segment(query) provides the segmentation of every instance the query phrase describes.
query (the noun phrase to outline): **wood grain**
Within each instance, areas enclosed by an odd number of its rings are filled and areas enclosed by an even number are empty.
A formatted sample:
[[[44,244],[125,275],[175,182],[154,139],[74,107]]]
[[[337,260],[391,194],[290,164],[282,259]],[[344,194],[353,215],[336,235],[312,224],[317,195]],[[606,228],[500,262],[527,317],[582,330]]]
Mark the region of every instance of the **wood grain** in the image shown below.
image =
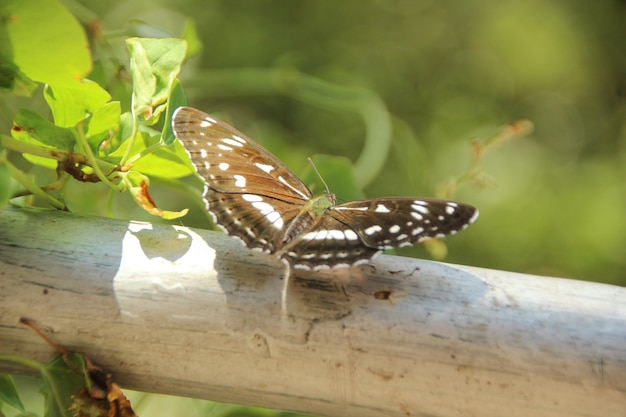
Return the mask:
[[[51,360],[56,353],[31,331],[17,323],[22,316],[33,320],[59,344],[85,354],[111,373],[120,385],[132,389],[335,416],[626,416],[626,289],[608,285],[519,274],[382,255],[366,267],[334,274],[300,273],[291,277],[283,289],[285,268],[280,262],[242,247],[238,242],[219,233],[182,227],[76,216],[68,213],[5,209],[0,210],[0,352],[18,354],[41,361]],[[0,362],[0,372],[26,372],[7,362]]]

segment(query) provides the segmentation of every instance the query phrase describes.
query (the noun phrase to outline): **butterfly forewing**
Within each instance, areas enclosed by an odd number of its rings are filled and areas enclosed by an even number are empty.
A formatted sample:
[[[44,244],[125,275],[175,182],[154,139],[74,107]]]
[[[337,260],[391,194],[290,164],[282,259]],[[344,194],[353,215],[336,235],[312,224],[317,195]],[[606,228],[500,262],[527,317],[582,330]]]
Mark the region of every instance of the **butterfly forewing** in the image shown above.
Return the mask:
[[[207,114],[189,107],[181,107],[174,112],[172,124],[175,135],[182,142],[199,174],[207,183],[208,187],[217,192],[233,193],[249,193],[274,196],[296,203],[309,199],[313,196],[307,186],[277,158],[245,135],[227,124]]]
[[[200,111],[185,106],[175,110],[172,123],[173,131],[187,151],[193,164],[205,182],[204,199],[217,224],[230,235],[240,238],[248,247],[275,254],[295,268],[314,270],[333,267],[347,267],[366,262],[384,249],[406,246],[431,238],[453,234],[465,228],[477,218],[478,212],[469,205],[442,200],[415,198],[385,198],[350,202],[335,206],[334,195],[330,194],[314,198],[308,187],[276,157],[234,128]]]
[[[203,197],[209,211],[213,216],[216,223],[228,234],[240,238],[249,248],[257,248],[272,254],[282,247],[284,229],[300,211],[300,207],[312,196],[309,190],[280,160],[240,132],[223,122],[195,109],[181,106],[174,114],[172,125],[177,138],[181,141],[198,173],[206,181]]]
[[[363,244],[373,248],[386,249],[407,246],[429,239],[454,234],[465,228],[474,221],[478,213],[474,207],[464,204],[443,200],[419,198],[380,198],[376,199],[350,202],[334,207],[331,211],[331,215],[341,222],[351,227],[359,236]]]

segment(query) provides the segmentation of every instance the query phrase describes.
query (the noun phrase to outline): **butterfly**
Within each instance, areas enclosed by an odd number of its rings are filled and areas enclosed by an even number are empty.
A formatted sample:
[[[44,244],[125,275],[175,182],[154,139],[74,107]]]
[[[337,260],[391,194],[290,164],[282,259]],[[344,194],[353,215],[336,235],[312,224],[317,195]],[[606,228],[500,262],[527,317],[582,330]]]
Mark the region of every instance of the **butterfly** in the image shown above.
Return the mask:
[[[186,150],[199,175],[205,182],[203,199],[216,224],[228,234],[241,240],[247,247],[275,255],[296,269],[313,270],[348,267],[366,263],[385,249],[407,246],[429,239],[455,234],[476,220],[479,212],[470,205],[450,201],[417,197],[393,197],[354,201],[337,204],[335,195],[328,192],[315,197],[308,187],[273,154],[228,124],[194,108],[180,107],[173,113],[172,124],[173,132]]]

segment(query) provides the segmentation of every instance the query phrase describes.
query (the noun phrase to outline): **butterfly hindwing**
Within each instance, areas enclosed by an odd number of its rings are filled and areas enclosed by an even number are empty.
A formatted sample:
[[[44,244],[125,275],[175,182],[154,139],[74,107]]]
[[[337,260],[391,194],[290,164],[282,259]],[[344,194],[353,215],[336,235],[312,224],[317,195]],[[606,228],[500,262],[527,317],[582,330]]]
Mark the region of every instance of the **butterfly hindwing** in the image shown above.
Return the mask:
[[[221,193],[213,191],[210,187],[207,187],[204,198],[217,224],[228,234],[239,238],[250,248],[256,248],[268,253],[276,253],[283,245],[284,232],[286,228],[300,212],[299,207],[280,200],[254,194]]]
[[[349,226],[330,216],[324,216],[314,225],[301,233],[298,237],[283,248],[280,255],[296,269],[315,270],[337,267],[348,267],[364,263],[382,250],[366,246],[356,232]]]

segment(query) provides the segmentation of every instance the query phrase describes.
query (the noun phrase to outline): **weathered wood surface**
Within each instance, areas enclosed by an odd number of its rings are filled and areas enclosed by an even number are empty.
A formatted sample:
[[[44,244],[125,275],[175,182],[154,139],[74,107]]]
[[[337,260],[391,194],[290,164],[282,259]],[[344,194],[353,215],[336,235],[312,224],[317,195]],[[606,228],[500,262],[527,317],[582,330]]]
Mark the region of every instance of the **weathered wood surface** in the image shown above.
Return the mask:
[[[336,416],[568,416],[626,416],[626,289],[608,285],[526,275],[388,256],[382,256],[350,275],[302,274],[291,278],[283,297],[283,265],[264,255],[248,251],[236,241],[218,233],[184,228],[79,216],[63,213],[0,209],[0,352],[15,353],[46,362],[56,355],[35,333],[17,323],[21,315],[34,320],[61,345],[84,353],[111,372],[121,385],[133,389]],[[0,372],[24,372],[11,364],[0,363]]]

